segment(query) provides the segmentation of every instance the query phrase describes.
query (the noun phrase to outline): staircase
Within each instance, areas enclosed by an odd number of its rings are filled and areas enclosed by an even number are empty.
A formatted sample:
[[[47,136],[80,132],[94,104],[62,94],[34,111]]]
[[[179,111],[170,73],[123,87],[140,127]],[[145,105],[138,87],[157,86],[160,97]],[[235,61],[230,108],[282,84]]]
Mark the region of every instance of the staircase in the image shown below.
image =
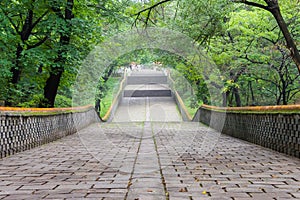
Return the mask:
[[[127,78],[127,84],[125,88],[124,89],[123,97],[171,97],[172,93],[169,87],[168,88],[167,77],[163,72],[159,72],[152,70],[145,70],[138,72],[134,72],[130,75]]]
[[[171,89],[169,88],[167,76],[162,72],[151,70],[142,70],[137,72],[133,72],[127,76],[127,83],[123,91],[121,100],[115,113],[113,118],[113,122],[154,122],[152,121],[161,122],[181,122],[182,118],[179,112],[175,101],[173,97]]]

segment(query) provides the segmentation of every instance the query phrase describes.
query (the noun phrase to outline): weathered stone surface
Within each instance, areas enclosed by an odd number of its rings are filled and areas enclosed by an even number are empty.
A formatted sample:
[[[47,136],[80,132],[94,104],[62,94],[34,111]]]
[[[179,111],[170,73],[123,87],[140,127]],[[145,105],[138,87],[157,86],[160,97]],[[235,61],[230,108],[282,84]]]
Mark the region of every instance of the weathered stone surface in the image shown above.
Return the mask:
[[[0,113],[0,158],[7,156],[45,144],[74,133],[75,133],[82,128],[88,126],[89,124],[97,122],[97,117],[95,111],[90,109],[90,110],[82,112],[73,113],[69,112],[54,115],[50,113],[49,115],[44,114],[40,116],[36,115],[25,115],[19,114],[19,115]]]
[[[224,135],[220,135],[214,147],[208,152],[202,154],[199,150],[203,144],[203,137],[194,137],[190,140],[184,140],[183,137],[190,137],[192,130],[198,134],[202,132],[215,133],[211,129],[191,123],[170,123],[160,132],[156,134],[151,134],[151,130],[156,130],[162,123],[152,123],[150,127],[141,125],[133,128],[131,134],[123,134],[122,124],[94,124],[78,133],[48,144],[4,158],[0,162],[0,199],[123,199],[184,199],[235,199],[298,199],[300,195],[299,184],[300,160],[294,157],[289,157],[283,154]],[[130,123],[125,126],[130,128]],[[175,136],[180,133],[180,137]]]
[[[229,112],[212,110],[201,107],[195,116],[194,121],[199,121],[210,126],[223,133],[240,139],[272,149],[285,154],[300,158],[300,114],[296,112],[291,114],[287,113],[265,112],[267,113],[260,112],[256,113],[252,112],[247,113],[243,112]]]

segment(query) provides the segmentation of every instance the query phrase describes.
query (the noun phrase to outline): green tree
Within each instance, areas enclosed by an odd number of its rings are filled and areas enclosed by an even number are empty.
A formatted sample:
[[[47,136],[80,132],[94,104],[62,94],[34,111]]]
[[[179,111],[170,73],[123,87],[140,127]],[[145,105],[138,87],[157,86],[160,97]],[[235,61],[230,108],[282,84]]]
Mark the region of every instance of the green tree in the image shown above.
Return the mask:
[[[104,37],[117,31],[121,21],[126,22],[122,9],[122,2],[113,0],[109,1],[101,2],[94,0],[87,1],[81,0],[68,0],[60,1],[56,0],[46,1],[35,0],[17,1],[11,1],[5,0],[0,2],[0,21],[2,22],[0,28],[0,48],[6,53],[0,55],[2,67],[1,68],[1,82],[5,87],[0,88],[1,100],[5,101],[6,105],[17,106],[32,106],[53,107],[55,104],[55,100],[57,93],[63,102],[70,102],[72,96],[70,87],[75,80],[77,71],[82,61],[94,46],[103,40]],[[66,105],[70,103],[62,103]]]
[[[66,0],[65,4],[63,5],[63,9],[61,9],[61,4],[58,4],[58,2],[54,2],[54,4],[51,9],[57,15],[57,19],[60,23],[61,29],[55,31],[59,31],[59,40],[58,45],[57,56],[50,68],[50,74],[46,82],[44,89],[44,97],[45,99],[41,106],[46,107],[54,107],[55,99],[60,82],[61,77],[64,71],[64,66],[67,61],[71,51],[67,48],[70,43],[71,36],[72,30],[72,25],[71,21],[74,17],[73,10],[74,4],[74,0]]]
[[[4,99],[8,105],[13,105],[13,101],[15,100],[12,96],[16,96],[17,85],[20,80],[21,74],[26,66],[28,58],[26,58],[26,53],[30,50],[38,47],[42,45],[48,38],[48,30],[42,26],[43,22],[46,20],[49,10],[44,4],[39,1],[32,0],[20,1],[9,1],[5,0],[0,3],[2,23],[3,36],[0,43],[5,44],[5,48],[7,51],[6,57],[10,60],[11,64],[10,68],[11,76],[8,82],[8,92],[6,98]]]
[[[223,106],[229,105],[234,106],[245,105],[286,104],[292,101],[292,98],[300,91],[297,88],[298,73],[293,70],[293,64],[289,62],[289,56],[288,51],[284,46],[284,39],[277,27],[275,23],[270,23],[266,24],[263,22],[271,20],[271,16],[264,12],[259,10],[247,10],[241,9],[233,12],[230,21],[228,21],[228,28],[225,34],[221,37],[217,37],[211,42],[210,51],[215,61],[223,73],[223,78],[225,82],[223,92],[229,102],[223,102]],[[240,95],[240,91],[242,91],[243,96]],[[232,102],[234,96],[235,103]],[[251,96],[251,102],[248,100]],[[247,17],[251,17],[250,21]]]
[[[293,60],[298,68],[298,72],[300,75],[300,55],[294,39],[291,34],[288,28],[288,25],[284,19],[282,15],[278,0],[273,0],[255,1],[239,0],[235,0],[235,2],[246,4],[246,5],[255,7],[260,8],[269,12],[273,15],[285,39],[287,48],[290,52],[290,55]],[[294,7],[298,7],[299,5],[299,1],[295,0],[291,0],[289,1],[285,1],[289,6]]]

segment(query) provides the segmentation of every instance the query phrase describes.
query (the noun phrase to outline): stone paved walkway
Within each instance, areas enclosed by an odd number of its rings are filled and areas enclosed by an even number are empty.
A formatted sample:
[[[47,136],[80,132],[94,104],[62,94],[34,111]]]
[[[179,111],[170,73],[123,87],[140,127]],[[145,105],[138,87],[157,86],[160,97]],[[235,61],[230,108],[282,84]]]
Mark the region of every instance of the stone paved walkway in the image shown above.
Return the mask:
[[[0,160],[0,199],[124,199],[137,200],[160,199],[182,200],[229,199],[233,200],[242,199],[300,199],[300,160],[236,139],[223,135],[197,123],[143,123],[137,122],[135,123],[124,123],[94,124],[73,135],[52,143],[27,151]]]

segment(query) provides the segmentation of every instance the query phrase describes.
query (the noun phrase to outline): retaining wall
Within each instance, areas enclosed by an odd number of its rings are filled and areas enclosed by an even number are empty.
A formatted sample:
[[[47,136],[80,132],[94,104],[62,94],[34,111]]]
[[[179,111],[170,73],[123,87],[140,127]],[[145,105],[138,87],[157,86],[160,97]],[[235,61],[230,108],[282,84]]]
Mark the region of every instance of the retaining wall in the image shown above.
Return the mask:
[[[120,83],[119,89],[109,109],[105,115],[102,119],[105,122],[111,122],[117,109],[119,105],[122,100],[125,86],[126,86],[127,76],[125,73],[124,76],[121,82]]]
[[[184,103],[183,102],[183,101],[177,91],[173,90],[173,97],[176,103],[180,113],[182,117],[182,120],[185,121],[191,121],[192,119],[192,118],[188,112]]]
[[[193,121],[199,121],[225,134],[244,140],[293,156],[300,158],[300,105],[290,106],[277,106],[255,107],[231,108],[221,108],[203,105],[199,109],[194,118]]]
[[[51,142],[58,139],[74,133],[92,123],[98,121],[97,115],[93,107],[89,106],[84,107],[55,109],[38,109],[10,108],[0,107],[0,158],[14,154],[21,151],[27,150],[40,145]]]
[[[176,90],[176,88],[174,88],[174,84],[175,82],[171,77],[169,73],[167,77],[168,79],[168,84],[172,92],[172,95],[176,103],[180,113],[182,117],[182,120],[185,121],[191,121],[192,119],[192,118],[187,110],[187,109],[182,99]]]

